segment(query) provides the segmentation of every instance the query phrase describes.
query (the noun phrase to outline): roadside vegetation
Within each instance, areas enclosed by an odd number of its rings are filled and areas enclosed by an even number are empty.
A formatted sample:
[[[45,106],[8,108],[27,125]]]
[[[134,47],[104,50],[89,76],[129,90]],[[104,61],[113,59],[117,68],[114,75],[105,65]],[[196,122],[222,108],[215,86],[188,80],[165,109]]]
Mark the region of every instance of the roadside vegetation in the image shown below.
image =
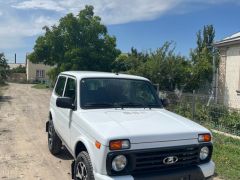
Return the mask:
[[[7,75],[8,77],[9,71],[9,67],[7,63],[7,61],[3,53],[0,53],[0,87],[4,85],[6,85]]]
[[[228,180],[239,180],[240,178],[240,151],[240,140],[238,139],[233,139],[233,138],[218,134],[214,133],[213,132],[214,150],[213,155],[213,159],[216,164],[216,174],[221,178]]]
[[[187,118],[192,119],[200,123],[213,129],[219,130],[225,132],[240,136],[240,115],[239,110],[229,108],[223,105],[215,104],[207,105],[207,102],[201,102],[196,99],[195,98],[195,103],[193,106],[192,101],[192,96],[190,99],[186,98],[186,99],[182,98],[179,102],[174,102],[177,98],[173,99],[173,97],[171,97],[170,102],[172,99],[172,103],[168,108],[169,110],[181,115]],[[206,95],[206,101],[209,99]]]

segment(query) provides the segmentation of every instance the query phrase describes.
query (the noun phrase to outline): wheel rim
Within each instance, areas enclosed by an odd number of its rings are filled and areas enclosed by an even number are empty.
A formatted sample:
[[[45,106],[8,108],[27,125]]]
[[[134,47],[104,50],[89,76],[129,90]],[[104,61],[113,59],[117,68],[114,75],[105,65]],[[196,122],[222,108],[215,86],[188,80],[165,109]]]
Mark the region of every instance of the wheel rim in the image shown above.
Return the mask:
[[[76,179],[79,180],[87,180],[88,174],[87,173],[87,169],[84,163],[83,162],[79,162],[76,169]]]
[[[52,141],[53,129],[53,127],[51,121],[49,124],[48,135],[48,143],[51,149],[52,145]]]

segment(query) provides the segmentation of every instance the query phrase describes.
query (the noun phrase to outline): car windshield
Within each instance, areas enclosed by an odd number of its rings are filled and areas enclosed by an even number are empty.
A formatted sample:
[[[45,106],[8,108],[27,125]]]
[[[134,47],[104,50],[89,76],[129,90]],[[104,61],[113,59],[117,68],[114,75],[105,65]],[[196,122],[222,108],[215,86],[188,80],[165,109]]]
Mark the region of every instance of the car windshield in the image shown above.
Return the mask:
[[[160,101],[156,94],[154,89],[150,82],[142,80],[123,79],[117,78],[88,78],[81,80],[81,88],[80,97],[81,107],[85,109],[104,108],[161,108],[162,106]]]

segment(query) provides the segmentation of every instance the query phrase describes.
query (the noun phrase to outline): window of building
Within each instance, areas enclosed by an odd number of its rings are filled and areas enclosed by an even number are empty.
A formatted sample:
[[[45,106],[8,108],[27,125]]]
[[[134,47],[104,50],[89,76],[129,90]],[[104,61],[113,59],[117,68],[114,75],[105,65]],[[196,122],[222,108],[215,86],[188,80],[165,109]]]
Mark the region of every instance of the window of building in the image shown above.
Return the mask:
[[[36,77],[39,78],[44,78],[45,76],[45,70],[36,70]]]

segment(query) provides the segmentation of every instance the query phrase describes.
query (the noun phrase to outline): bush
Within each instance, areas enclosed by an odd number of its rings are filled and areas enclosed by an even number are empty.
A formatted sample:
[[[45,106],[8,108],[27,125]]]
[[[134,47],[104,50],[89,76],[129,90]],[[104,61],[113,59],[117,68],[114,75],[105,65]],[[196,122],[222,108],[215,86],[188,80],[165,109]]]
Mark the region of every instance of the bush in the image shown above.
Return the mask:
[[[228,128],[229,128],[234,131],[240,131],[240,113],[237,111],[229,111],[229,112],[220,118],[219,121],[220,124],[226,126]]]
[[[198,122],[207,126],[211,128],[215,128],[220,130],[221,131],[229,132],[233,134],[240,135],[240,113],[239,111],[230,109],[225,106],[222,106],[215,104],[208,106],[206,104],[199,101],[195,103],[195,110],[193,113],[193,109],[192,102],[185,99],[182,99],[181,102],[177,102],[173,104],[170,105],[168,109],[180,115]]]

